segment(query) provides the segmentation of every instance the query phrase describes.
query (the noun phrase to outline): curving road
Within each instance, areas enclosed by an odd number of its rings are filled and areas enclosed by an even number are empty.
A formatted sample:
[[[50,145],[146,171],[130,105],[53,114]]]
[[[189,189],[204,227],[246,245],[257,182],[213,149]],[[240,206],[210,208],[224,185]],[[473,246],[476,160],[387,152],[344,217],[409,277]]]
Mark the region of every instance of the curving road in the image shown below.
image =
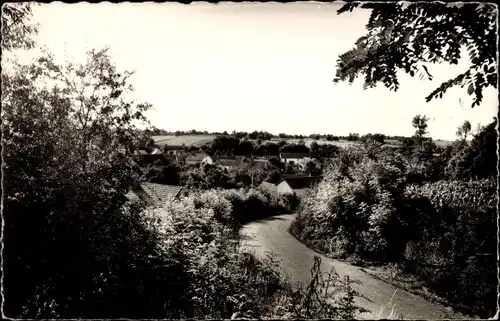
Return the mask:
[[[355,289],[367,299],[357,298],[356,303],[371,311],[371,313],[360,315],[359,318],[383,318],[396,317],[401,314],[407,319],[470,319],[445,307],[395,287],[364,272],[359,268],[321,255],[307,247],[287,231],[295,215],[289,214],[274,217],[266,220],[250,223],[244,226],[240,232],[242,239],[242,249],[253,249],[256,255],[262,257],[268,252],[273,252],[280,261],[280,266],[285,274],[299,281],[306,282],[310,281],[310,270],[313,264],[313,258],[316,254],[321,257],[322,262],[321,267],[322,271],[329,272],[332,266],[340,276],[348,275],[352,278],[360,281],[361,285],[355,285]],[[394,306],[394,312],[389,308]]]

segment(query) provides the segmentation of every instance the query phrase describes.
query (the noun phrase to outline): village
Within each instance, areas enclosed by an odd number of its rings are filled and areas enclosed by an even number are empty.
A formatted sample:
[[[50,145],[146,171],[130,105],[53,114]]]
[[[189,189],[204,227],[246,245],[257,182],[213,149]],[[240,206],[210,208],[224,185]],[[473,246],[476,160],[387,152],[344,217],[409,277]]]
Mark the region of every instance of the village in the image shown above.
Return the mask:
[[[235,155],[231,156],[223,155],[217,151],[211,156],[200,148],[191,148],[187,151],[186,145],[169,145],[165,144],[162,148],[158,147],[148,148],[138,148],[133,152],[136,165],[140,168],[152,167],[157,169],[174,164],[178,166],[200,167],[206,165],[216,166],[225,170],[237,171],[246,168],[253,179],[252,173],[268,168],[277,163],[283,165],[287,164],[296,168],[297,173],[291,174],[283,174],[277,182],[261,181],[256,186],[252,180],[250,187],[255,187],[259,190],[264,190],[276,192],[280,195],[301,197],[309,191],[321,180],[322,176],[305,173],[307,166],[314,166],[316,170],[320,171],[323,165],[319,158],[314,158],[311,152],[281,152],[277,155],[259,156],[250,155],[242,156]],[[138,198],[152,205],[160,206],[167,201],[188,194],[185,186],[162,184],[145,181],[134,186],[128,195],[132,200]],[[323,162],[331,158],[325,158]]]

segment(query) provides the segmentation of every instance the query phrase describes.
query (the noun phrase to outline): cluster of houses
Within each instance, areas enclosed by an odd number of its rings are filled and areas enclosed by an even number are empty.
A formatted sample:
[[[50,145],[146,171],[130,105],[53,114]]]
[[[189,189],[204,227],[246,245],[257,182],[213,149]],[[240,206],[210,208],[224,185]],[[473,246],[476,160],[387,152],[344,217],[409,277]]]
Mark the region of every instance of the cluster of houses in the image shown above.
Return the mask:
[[[216,152],[214,156],[211,156],[206,153],[201,151],[190,153],[185,152],[184,146],[167,145],[163,150],[156,147],[151,153],[143,149],[139,149],[134,152],[137,161],[141,164],[154,164],[155,162],[166,163],[181,163],[193,165],[210,164],[220,165],[228,169],[240,167],[244,165],[249,165],[253,169],[257,169],[265,166],[273,158],[281,162],[295,164],[301,169],[311,162],[319,168],[321,165],[320,161],[314,158],[311,158],[309,153],[288,153],[284,152],[277,155],[259,157],[247,156],[230,156],[220,155]]]
[[[228,156],[216,154],[211,156],[203,152],[185,153],[183,146],[168,146],[162,150],[157,148],[150,152],[144,149],[139,149],[134,152],[135,159],[140,165],[155,164],[167,164],[171,163],[196,165],[209,164],[220,165],[227,169],[231,169],[238,168],[246,164],[253,170],[265,167],[273,158],[281,162],[288,163],[294,163],[301,167],[311,162],[317,166],[321,166],[321,163],[316,159],[310,157],[309,153],[281,153],[277,156],[266,156],[262,157],[244,156]],[[140,199],[150,204],[160,204],[170,199],[178,198],[182,193],[184,189],[182,186],[176,186],[145,182],[136,186],[129,192],[128,197],[131,199]],[[272,190],[280,194],[293,194],[298,196],[302,196],[313,186],[318,183],[321,177],[317,176],[297,175],[286,175],[276,184],[265,182],[261,183],[258,188],[263,189]]]

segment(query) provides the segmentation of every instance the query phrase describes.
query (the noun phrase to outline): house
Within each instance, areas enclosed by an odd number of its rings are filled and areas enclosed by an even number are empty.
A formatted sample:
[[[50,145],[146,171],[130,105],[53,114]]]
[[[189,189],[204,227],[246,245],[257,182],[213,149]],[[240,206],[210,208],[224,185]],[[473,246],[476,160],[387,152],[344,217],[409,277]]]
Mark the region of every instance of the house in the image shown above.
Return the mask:
[[[182,186],[178,186],[159,184],[154,183],[144,182],[133,187],[131,191],[126,196],[131,200],[144,200],[147,204],[155,206],[159,206],[163,205],[166,201],[175,199],[179,198],[184,188]]]
[[[163,148],[165,154],[172,155],[177,155],[181,153],[185,150],[185,146],[181,145],[165,145]]]
[[[306,158],[310,157],[310,154],[308,153],[293,153],[283,152],[279,154],[282,162],[288,163],[292,162],[297,164],[298,163],[304,158]]]
[[[185,159],[185,163],[188,164],[200,164],[204,163],[209,164],[213,164],[214,162],[212,158],[208,155],[205,153],[197,153],[195,154],[187,155]]]
[[[241,166],[246,162],[249,162],[249,159],[244,156],[219,156],[217,155],[213,158],[215,158],[215,164],[221,165],[227,169],[233,168],[237,168]]]
[[[294,194],[298,196],[302,196],[309,190],[317,184],[321,180],[322,176],[295,176],[293,177],[286,177],[281,180],[277,185],[277,189],[278,193],[283,195],[286,194]]]
[[[165,158],[163,154],[156,149],[154,150],[150,153],[146,150],[144,149],[136,149],[138,150],[134,150],[133,155],[134,158],[137,163],[142,166],[156,164],[163,165],[167,165],[168,163],[167,159]]]

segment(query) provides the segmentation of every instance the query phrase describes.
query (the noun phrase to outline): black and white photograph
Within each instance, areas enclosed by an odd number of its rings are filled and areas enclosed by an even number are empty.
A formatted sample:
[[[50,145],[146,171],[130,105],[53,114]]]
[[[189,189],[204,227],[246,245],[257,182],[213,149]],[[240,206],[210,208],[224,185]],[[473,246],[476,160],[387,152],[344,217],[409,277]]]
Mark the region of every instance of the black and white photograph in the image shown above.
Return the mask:
[[[195,319],[215,319],[476,320],[499,318],[498,216],[498,45],[498,4],[467,1],[299,1],[271,2],[243,1],[115,2],[54,2],[3,2],[1,9],[1,303],[2,319]]]

